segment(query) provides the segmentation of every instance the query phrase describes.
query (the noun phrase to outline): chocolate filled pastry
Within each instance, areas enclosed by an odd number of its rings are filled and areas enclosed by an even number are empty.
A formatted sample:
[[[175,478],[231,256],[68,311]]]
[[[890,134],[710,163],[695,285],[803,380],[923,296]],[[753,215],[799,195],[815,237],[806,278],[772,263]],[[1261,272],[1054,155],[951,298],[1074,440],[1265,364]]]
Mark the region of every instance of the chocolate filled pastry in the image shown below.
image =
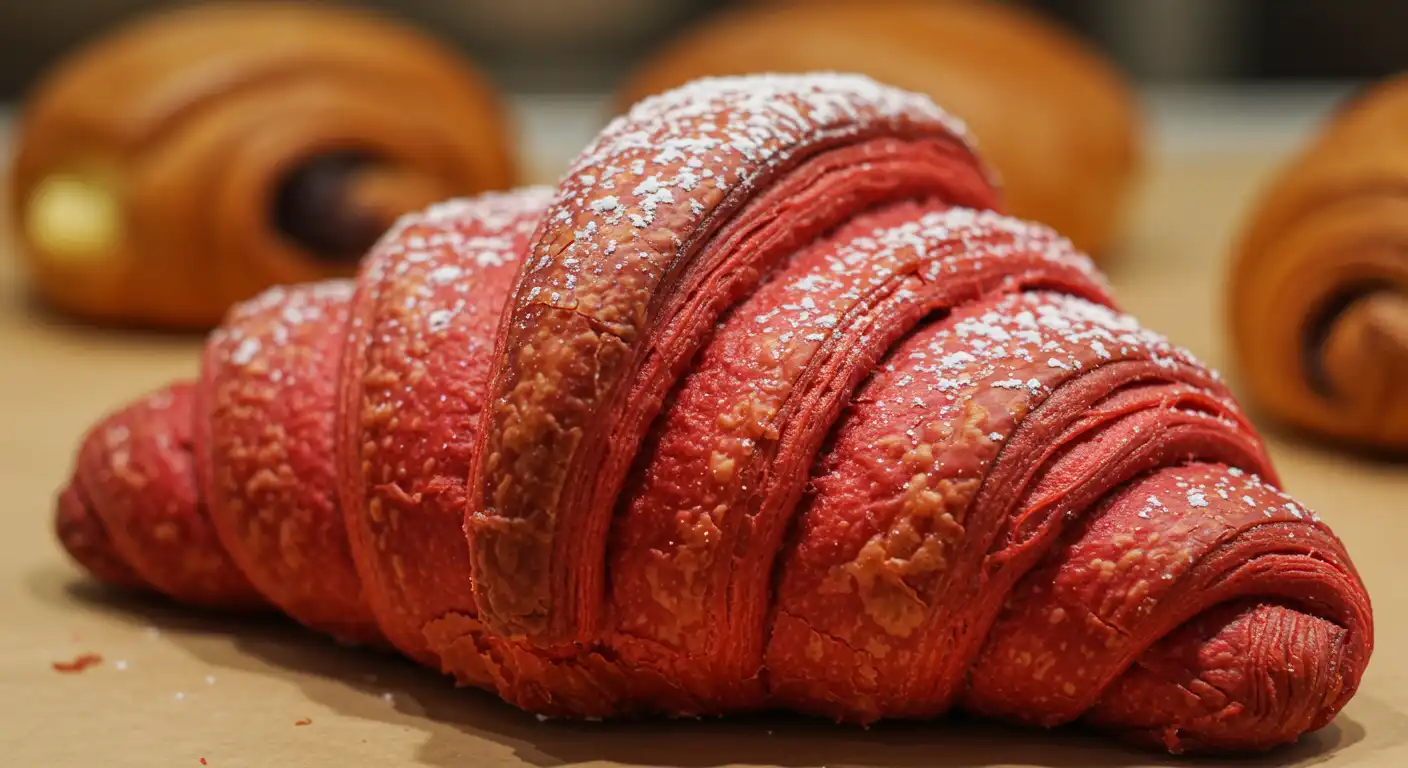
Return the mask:
[[[1050,225],[1100,259],[1118,238],[1123,217],[1143,159],[1142,121],[1131,91],[1110,62],[1067,31],[1029,11],[1003,3],[954,0],[815,0],[803,2],[751,2],[691,29],[643,62],[620,91],[618,107],[700,76],[823,70],[855,72],[927,95],[969,125],[985,157],[999,173],[1006,205],[1011,214]]]
[[[365,251],[398,216],[441,199],[511,186],[516,180],[504,109],[488,82],[430,37],[369,14],[314,5],[254,3],[205,5],[150,16],[89,45],[48,74],[24,106],[11,182],[15,228],[38,294],[60,309],[101,324],[209,328],[234,304],[272,285],[352,275]]]
[[[1275,177],[1249,215],[1233,255],[1228,311],[1240,374],[1257,405],[1290,425],[1350,445],[1399,453],[1408,452],[1408,140],[1402,129],[1408,118],[1408,78],[1401,77],[1381,83],[1344,105],[1306,149]]]
[[[371,252],[356,280],[275,288],[234,310],[208,342],[199,379],[140,399],[90,430],[57,510],[59,540],[95,577],[188,601],[249,606],[251,592],[314,629],[390,647],[533,713],[569,717],[731,714],[778,708],[854,723],[964,711],[1042,727],[1081,722],[1137,743],[1179,752],[1269,749],[1327,724],[1354,694],[1374,644],[1369,597],[1340,541],[1317,517],[1281,492],[1263,445],[1219,379],[1185,352],[1117,310],[1092,262],[1050,229],[1000,214],[996,190],[958,123],[925,98],[857,76],[795,75],[702,80],[645,101],[608,126],[558,185],[444,203],[403,219]]]

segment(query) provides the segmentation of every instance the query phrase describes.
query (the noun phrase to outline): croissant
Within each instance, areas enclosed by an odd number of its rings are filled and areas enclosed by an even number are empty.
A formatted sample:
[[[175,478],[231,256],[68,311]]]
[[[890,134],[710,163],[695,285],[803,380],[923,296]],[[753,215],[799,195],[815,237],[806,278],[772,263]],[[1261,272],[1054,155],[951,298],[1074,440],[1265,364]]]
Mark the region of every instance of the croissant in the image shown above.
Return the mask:
[[[1044,727],[1082,721],[1133,741],[1176,751],[1265,749],[1327,724],[1354,693],[1373,647],[1369,598],[1341,543],[1319,519],[1282,493],[1263,446],[1217,376],[1116,309],[1092,263],[1051,230],[998,214],[995,192],[961,125],[923,97],[845,74],[706,79],[645,101],[607,127],[554,189],[536,188],[443,203],[401,220],[369,254],[357,279],[275,288],[234,310],[207,343],[199,378],[149,395],[97,424],[83,441],[73,479],[58,497],[58,539],[98,579],[151,588],[186,602],[254,609],[261,600],[318,631],[393,649],[530,711],[553,716],[704,715],[782,708],[853,722],[936,716],[955,708]]]
[[[619,91],[618,103],[625,107],[644,97],[706,75],[739,75],[754,72],[802,72],[821,69],[864,73],[876,79],[928,95],[968,123],[988,161],[1001,176],[1007,208],[1014,216],[1040,221],[1063,233],[1079,247],[1100,259],[1115,245],[1143,160],[1142,120],[1132,90],[1113,64],[1074,35],[1036,13],[1008,3],[919,0],[817,0],[801,2],[752,2],[690,29],[638,65]]]
[[[319,6],[261,3],[203,5],[152,15],[86,46],[46,76],[24,107],[10,184],[17,234],[37,291],[50,304],[80,318],[106,324],[210,328],[230,306],[272,285],[352,275],[361,256],[398,216],[444,198],[506,187],[513,183],[512,147],[502,105],[488,82],[457,56],[418,32],[364,13]]]
[[[1228,314],[1240,372],[1256,405],[1295,427],[1363,447],[1401,452],[1408,448],[1408,260],[1402,252],[1408,238],[1403,190],[1408,180],[1408,143],[1401,138],[1401,125],[1408,116],[1408,76],[1381,82],[1344,106],[1307,148],[1274,178],[1249,215],[1232,259]]]

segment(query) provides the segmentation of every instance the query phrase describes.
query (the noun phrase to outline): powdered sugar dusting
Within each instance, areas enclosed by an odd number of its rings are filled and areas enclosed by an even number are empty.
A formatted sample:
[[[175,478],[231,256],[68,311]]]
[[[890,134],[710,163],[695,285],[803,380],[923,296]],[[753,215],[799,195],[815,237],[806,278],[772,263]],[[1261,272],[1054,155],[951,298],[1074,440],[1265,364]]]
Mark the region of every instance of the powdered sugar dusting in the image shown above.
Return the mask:
[[[536,228],[555,191],[547,186],[531,186],[507,192],[490,192],[475,197],[453,199],[402,217],[370,253],[364,266],[362,284],[371,298],[396,292],[401,320],[385,320],[394,324],[418,317],[417,327],[432,335],[445,332],[474,297],[482,271],[518,265],[525,240]]]
[[[544,302],[556,289],[562,302],[571,290],[574,301],[591,304],[597,300],[591,293],[566,283],[575,278],[594,284],[630,279],[624,273],[658,270],[652,259],[635,257],[642,248],[657,251],[669,247],[668,239],[694,230],[725,196],[753,184],[754,179],[817,141],[820,136],[855,134],[888,124],[905,133],[947,134],[960,143],[968,141],[967,128],[924,96],[889,87],[859,75],[816,73],[812,74],[706,78],[640,102],[628,114],[615,119],[577,159],[560,184],[545,236],[560,228],[579,233],[578,237],[537,243],[524,285],[540,289],[532,298]],[[575,275],[572,270],[546,269],[559,261],[588,259],[596,254],[614,256],[614,262],[589,275]],[[639,237],[661,238],[646,245],[622,247]]]
[[[476,226],[485,230],[503,230],[511,227],[526,214],[543,211],[553,198],[554,189],[543,185],[533,185],[509,191],[493,191],[470,197],[454,198],[434,204],[420,211],[405,214],[386,232],[372,250],[376,251],[409,245],[404,241],[407,230],[418,225],[434,226],[454,223],[468,227]]]
[[[928,306],[952,284],[978,282],[997,289],[1013,274],[1038,265],[1045,274],[1093,282],[1095,273],[1090,260],[1050,230],[999,215],[961,208],[914,213],[914,218],[889,226],[873,226],[863,217],[793,257],[782,278],[761,288],[748,305],[761,307],[748,315],[745,329],[728,316],[718,322],[721,338],[742,334],[750,339],[733,354],[793,372],[764,387],[790,392],[786,379],[804,368],[824,343],[853,344],[864,339],[858,329],[870,326],[872,313],[883,314],[882,306]],[[1114,315],[1095,317],[1096,331],[1076,327],[1084,316],[1074,309],[1066,315],[1054,298],[1019,310],[1006,322],[994,312],[961,317],[954,326],[959,348],[948,348],[949,332],[943,333],[928,352],[914,352],[936,364],[919,363],[915,373],[934,374],[935,387],[947,391],[975,382],[944,374],[975,369],[1013,355],[1032,362],[1017,337],[1045,340],[1046,362],[1061,371],[1080,370],[1089,354],[1057,359],[1050,350],[1064,351],[1054,330],[1064,330],[1074,344],[1098,333],[1113,343],[1117,336],[1100,323],[1113,324],[1126,333],[1139,327]],[[1028,372],[1024,377],[1000,379],[992,386],[1041,394],[1047,386]],[[1142,344],[1146,339],[1129,336],[1127,344]],[[956,392],[947,399],[957,403]]]
[[[1215,516],[1249,516],[1260,522],[1308,521],[1313,524],[1322,524],[1319,516],[1304,507],[1289,496],[1254,473],[1237,468],[1216,464],[1195,464],[1161,471],[1160,482],[1170,484],[1179,491],[1171,496],[1179,503],[1167,505],[1151,495],[1138,512],[1139,518],[1150,519],[1158,514],[1187,515],[1189,509],[1204,510]]]
[[[985,308],[976,306],[964,308],[939,330],[930,334],[926,346],[908,351],[907,375],[929,381],[932,391],[942,394],[937,415],[956,418],[979,386],[1022,394],[1023,398],[1045,396],[1060,382],[1113,359],[1143,359],[1177,372],[1196,373],[1204,369],[1189,352],[1173,345],[1163,336],[1142,327],[1133,317],[1081,298],[1043,291],[1011,294]],[[1236,412],[1236,405],[1223,393],[1207,392],[1229,412]],[[894,361],[886,364],[888,373],[899,370]],[[909,382],[903,379],[897,383],[907,387]]]
[[[340,322],[341,315],[331,316],[328,311],[332,307],[343,308],[351,298],[355,285],[351,280],[333,279],[318,282],[269,288],[255,297],[232,308],[222,326],[209,336],[208,345],[217,362],[242,368],[254,365],[267,355],[277,354],[303,332],[321,333],[328,324]],[[274,382],[282,378],[283,372],[277,365],[266,373]]]
[[[927,267],[919,273],[926,281],[936,282],[971,269],[982,262],[1009,260],[1019,255],[1033,255],[1053,265],[1079,273],[1081,277],[1107,290],[1107,284],[1090,259],[1075,248],[1070,241],[1047,227],[989,211],[957,207],[926,213],[914,220],[873,232],[870,236],[857,238],[841,249],[831,269],[838,273],[869,259],[907,260],[895,258],[907,251],[923,257]]]

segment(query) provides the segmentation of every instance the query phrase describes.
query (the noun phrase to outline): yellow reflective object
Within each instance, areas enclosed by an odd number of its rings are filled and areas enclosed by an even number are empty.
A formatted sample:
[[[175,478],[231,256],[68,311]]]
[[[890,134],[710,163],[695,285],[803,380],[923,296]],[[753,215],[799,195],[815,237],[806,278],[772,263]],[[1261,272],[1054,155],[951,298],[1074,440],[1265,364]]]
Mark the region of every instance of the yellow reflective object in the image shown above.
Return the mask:
[[[73,261],[101,260],[122,238],[123,225],[120,201],[111,186],[94,177],[74,174],[55,174],[45,179],[33,189],[25,214],[25,230],[31,245],[41,253],[58,260]]]

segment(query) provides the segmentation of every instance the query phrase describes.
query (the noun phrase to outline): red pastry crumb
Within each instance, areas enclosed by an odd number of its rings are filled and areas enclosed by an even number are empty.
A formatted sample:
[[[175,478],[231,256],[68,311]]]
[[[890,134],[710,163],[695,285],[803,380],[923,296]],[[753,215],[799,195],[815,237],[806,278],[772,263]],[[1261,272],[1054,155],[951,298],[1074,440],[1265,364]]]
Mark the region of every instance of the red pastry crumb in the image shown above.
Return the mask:
[[[76,673],[81,672],[90,667],[102,663],[102,657],[94,653],[87,653],[79,656],[70,661],[56,661],[51,664],[55,671],[62,673]]]
[[[303,718],[294,722],[294,726],[306,726],[311,724],[312,722],[311,718]]]
[[[206,758],[202,757],[198,759],[202,765],[207,765],[207,763]]]

